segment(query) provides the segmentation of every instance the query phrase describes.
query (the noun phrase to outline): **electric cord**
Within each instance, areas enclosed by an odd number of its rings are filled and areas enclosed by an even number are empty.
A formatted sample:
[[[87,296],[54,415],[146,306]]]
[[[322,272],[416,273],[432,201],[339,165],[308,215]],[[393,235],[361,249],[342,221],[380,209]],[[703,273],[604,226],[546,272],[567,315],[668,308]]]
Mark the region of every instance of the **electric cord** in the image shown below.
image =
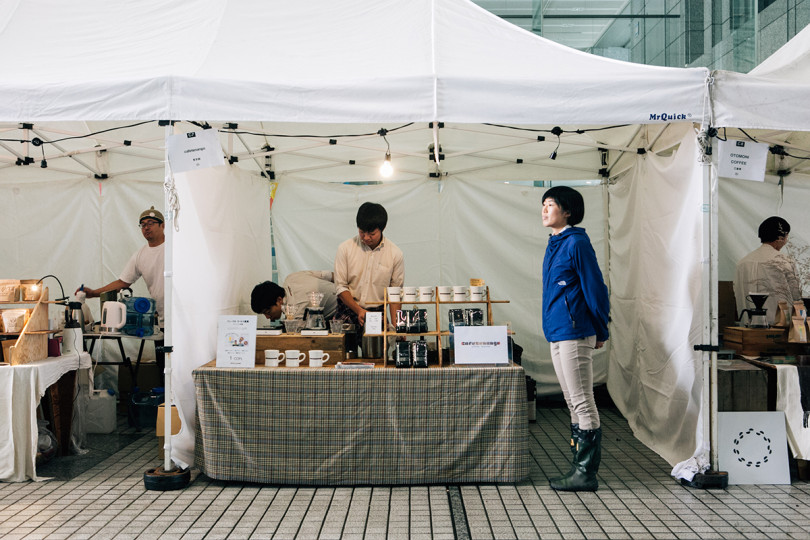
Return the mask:
[[[228,133],[269,137],[290,138],[328,138],[326,139],[337,138],[366,137],[380,134],[379,130],[374,132],[366,133],[344,134],[319,135],[309,134],[291,134],[263,133],[239,130],[239,131],[227,129],[219,129],[218,132],[223,133]],[[394,128],[384,129],[384,131],[388,133],[408,127],[414,124],[414,122],[410,122]]]

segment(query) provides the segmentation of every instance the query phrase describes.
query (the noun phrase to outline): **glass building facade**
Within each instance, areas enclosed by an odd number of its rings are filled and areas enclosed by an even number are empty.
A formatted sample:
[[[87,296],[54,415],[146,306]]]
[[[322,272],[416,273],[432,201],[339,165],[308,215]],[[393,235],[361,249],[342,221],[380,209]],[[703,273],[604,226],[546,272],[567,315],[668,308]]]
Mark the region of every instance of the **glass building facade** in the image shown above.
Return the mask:
[[[756,66],[810,23],[810,0],[475,0],[481,7],[523,28],[565,45],[598,55],[645,64],[678,67],[704,67],[745,72]]]

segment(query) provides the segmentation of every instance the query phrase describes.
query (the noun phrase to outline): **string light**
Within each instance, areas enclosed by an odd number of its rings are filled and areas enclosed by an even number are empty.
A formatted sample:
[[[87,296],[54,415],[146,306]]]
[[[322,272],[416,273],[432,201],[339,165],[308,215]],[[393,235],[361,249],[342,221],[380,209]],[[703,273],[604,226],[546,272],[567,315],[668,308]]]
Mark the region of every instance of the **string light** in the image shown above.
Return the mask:
[[[387,129],[381,128],[377,133],[382,136],[386,143],[387,149],[385,155],[384,160],[380,168],[380,175],[384,178],[390,178],[394,172],[393,167],[391,161],[390,144],[387,140]]]
[[[385,178],[391,177],[393,173],[393,167],[391,163],[391,156],[390,152],[386,152],[384,160],[380,168],[380,175]]]

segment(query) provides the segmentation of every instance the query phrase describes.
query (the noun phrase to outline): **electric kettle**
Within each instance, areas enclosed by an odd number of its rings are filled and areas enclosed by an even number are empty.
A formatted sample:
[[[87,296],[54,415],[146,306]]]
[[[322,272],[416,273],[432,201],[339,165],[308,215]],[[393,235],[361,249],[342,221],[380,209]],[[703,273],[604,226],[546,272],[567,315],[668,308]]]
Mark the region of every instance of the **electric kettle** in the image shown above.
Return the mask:
[[[102,305],[101,322],[101,333],[120,333],[120,329],[126,324],[126,306],[124,303],[115,301],[107,301]]]

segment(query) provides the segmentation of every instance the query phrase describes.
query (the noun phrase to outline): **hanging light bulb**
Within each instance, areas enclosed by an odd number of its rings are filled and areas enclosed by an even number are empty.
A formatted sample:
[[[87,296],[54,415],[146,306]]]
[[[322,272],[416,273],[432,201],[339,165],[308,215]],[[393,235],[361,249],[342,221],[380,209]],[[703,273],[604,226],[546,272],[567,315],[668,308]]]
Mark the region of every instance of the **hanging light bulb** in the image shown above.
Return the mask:
[[[385,178],[391,177],[393,173],[393,168],[391,162],[391,156],[390,152],[386,152],[385,156],[384,161],[380,168],[380,175]]]

